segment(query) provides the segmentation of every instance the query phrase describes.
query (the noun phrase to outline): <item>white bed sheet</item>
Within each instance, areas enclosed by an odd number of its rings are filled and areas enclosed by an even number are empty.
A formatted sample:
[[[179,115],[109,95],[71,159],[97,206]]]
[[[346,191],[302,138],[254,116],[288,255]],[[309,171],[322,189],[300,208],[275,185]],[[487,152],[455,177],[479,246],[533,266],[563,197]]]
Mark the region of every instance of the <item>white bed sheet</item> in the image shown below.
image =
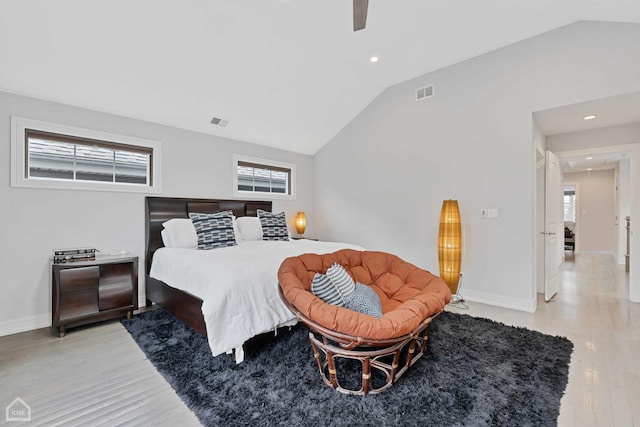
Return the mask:
[[[283,303],[278,292],[277,271],[285,258],[306,253],[329,253],[345,248],[364,250],[360,246],[333,242],[321,242],[302,239],[283,242],[275,241],[249,241],[236,246],[209,250],[170,248],[160,248],[154,253],[150,276],[171,286],[190,293],[203,300],[202,310],[207,330],[209,345],[214,356],[236,349],[241,349],[244,342],[256,335],[273,330],[278,327],[295,323],[295,316]]]

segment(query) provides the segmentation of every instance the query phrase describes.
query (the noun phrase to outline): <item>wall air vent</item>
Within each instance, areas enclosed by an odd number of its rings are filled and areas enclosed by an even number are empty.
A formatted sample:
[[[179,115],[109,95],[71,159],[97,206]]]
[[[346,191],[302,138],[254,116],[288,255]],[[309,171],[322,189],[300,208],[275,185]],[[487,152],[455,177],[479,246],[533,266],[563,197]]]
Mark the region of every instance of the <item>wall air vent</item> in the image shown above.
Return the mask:
[[[569,168],[572,169],[576,169],[576,166],[575,161],[571,160],[569,160],[568,163]]]
[[[212,124],[223,127],[225,127],[231,122],[228,120],[217,117],[213,117],[211,121]]]
[[[431,97],[434,96],[434,85],[432,84],[427,86],[416,89],[416,101],[420,101]]]

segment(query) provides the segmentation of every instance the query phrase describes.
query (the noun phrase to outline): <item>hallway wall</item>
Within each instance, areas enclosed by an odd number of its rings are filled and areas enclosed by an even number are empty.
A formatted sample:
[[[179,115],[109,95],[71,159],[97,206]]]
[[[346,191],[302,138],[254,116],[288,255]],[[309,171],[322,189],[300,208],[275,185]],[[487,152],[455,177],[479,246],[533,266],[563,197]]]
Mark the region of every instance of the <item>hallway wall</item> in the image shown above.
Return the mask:
[[[581,252],[594,252],[615,254],[617,241],[616,232],[615,170],[597,170],[589,172],[577,172],[569,173],[565,172],[564,181],[579,184],[578,204],[580,209],[576,214],[576,228],[577,244],[576,251]]]

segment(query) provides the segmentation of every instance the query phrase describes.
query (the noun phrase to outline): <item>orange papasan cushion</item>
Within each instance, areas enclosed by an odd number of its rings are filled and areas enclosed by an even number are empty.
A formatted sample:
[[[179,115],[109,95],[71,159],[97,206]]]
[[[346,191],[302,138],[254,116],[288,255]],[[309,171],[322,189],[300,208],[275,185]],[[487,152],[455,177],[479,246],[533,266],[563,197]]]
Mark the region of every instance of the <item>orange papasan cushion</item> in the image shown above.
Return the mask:
[[[329,254],[306,254],[285,259],[279,268],[278,277],[283,296],[290,303],[304,316],[327,329],[356,337],[378,340],[396,338],[412,333],[425,319],[442,311],[451,298],[451,293],[446,283],[439,277],[391,254],[380,252],[345,249]],[[316,272],[323,274],[335,262],[343,266],[355,281],[370,286],[381,299],[383,315],[379,318],[334,305],[328,304],[311,293],[311,283]]]

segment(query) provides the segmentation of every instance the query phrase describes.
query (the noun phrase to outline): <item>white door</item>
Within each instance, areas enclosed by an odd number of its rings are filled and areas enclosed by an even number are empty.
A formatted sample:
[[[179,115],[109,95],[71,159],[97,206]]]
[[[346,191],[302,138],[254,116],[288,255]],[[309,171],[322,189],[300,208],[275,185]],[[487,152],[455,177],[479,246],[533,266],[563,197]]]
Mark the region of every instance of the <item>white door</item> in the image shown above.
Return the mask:
[[[560,258],[560,245],[563,241],[564,237],[563,216],[561,216],[563,195],[562,177],[559,160],[557,156],[548,150],[546,153],[545,170],[546,174],[545,181],[545,242],[544,246],[545,254],[545,301],[549,301],[556,294],[558,290]]]

